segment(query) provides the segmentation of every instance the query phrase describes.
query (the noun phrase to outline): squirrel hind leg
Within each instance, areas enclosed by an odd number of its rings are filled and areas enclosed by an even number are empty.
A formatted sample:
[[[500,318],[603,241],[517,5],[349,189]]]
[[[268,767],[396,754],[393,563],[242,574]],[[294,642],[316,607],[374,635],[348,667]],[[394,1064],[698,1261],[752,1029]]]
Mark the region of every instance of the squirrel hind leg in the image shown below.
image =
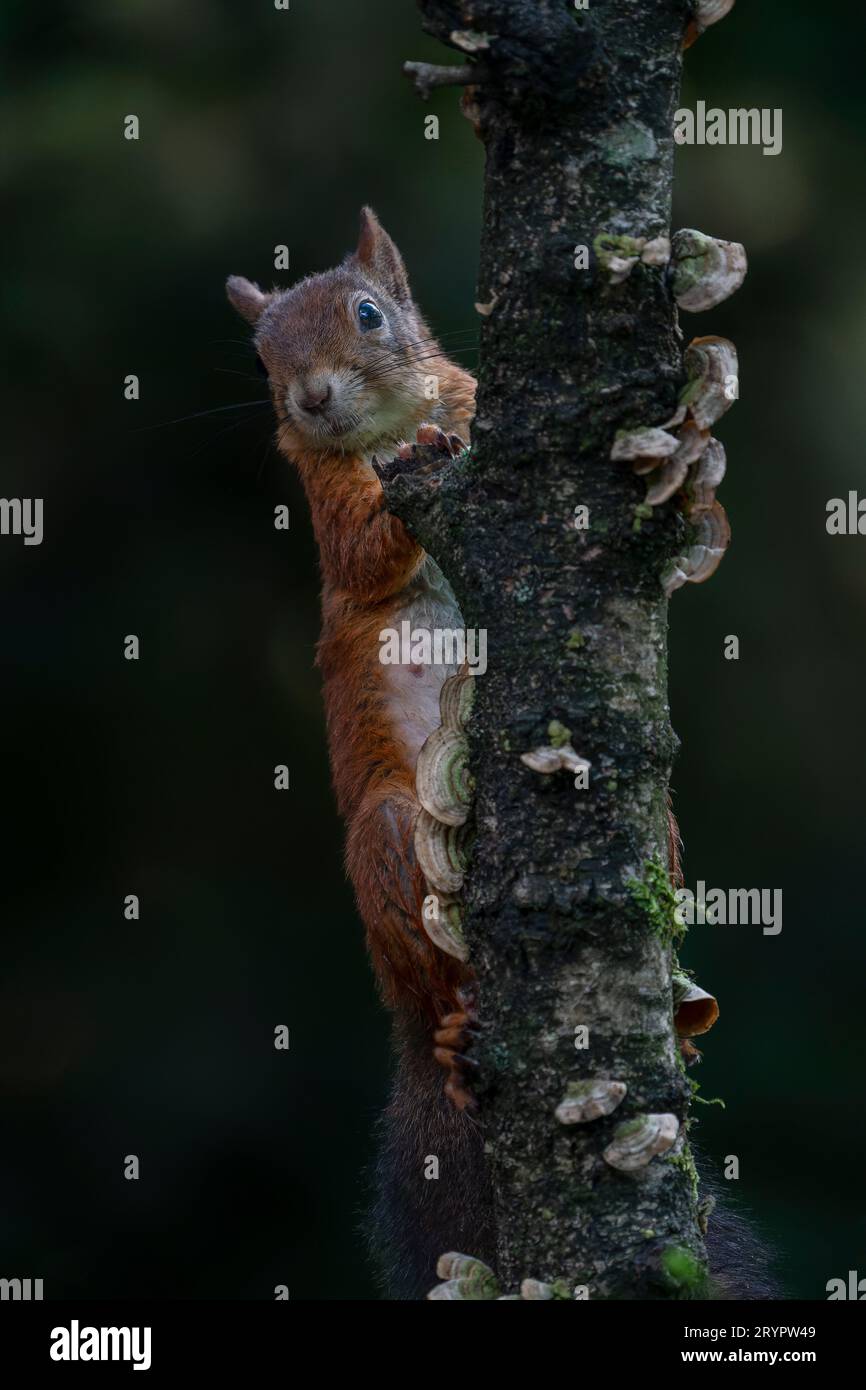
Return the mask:
[[[374,1199],[364,1226],[386,1299],[424,1300],[436,1281],[436,1263],[444,1250],[471,1250],[489,1262],[494,1254],[492,1206],[481,1131],[469,1112],[459,1112],[443,1093],[442,1068],[433,1055],[427,1021],[401,1011],[394,1016],[394,1034],[397,1063],[389,1104],[378,1122],[377,1156],[373,1173]]]
[[[443,1091],[451,1104],[459,1111],[477,1109],[476,1102],[471,1089],[472,1074],[478,1065],[466,1054],[476,1033],[475,1024],[477,1020],[473,1009],[468,1004],[463,1009],[449,1013],[439,1020],[439,1027],[434,1031],[433,1038],[434,1045],[433,1054],[434,1060],[448,1072]]]

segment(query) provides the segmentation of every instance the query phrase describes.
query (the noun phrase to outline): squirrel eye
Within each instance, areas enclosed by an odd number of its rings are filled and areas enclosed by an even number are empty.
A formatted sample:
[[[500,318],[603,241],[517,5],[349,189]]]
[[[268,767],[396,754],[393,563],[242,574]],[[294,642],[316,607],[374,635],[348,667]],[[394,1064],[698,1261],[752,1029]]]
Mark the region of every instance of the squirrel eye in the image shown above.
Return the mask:
[[[269,374],[268,370],[260,356],[256,355],[255,364],[256,362],[256,369],[260,376],[267,379]]]
[[[381,327],[385,319],[377,307],[371,300],[363,300],[358,307],[358,316],[362,332]]]

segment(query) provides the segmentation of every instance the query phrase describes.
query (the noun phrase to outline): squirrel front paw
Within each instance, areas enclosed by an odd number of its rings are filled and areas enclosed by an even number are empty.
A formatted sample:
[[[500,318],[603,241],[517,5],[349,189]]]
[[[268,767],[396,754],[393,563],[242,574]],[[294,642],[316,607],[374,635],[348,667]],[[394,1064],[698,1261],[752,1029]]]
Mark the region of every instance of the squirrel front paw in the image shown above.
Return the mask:
[[[397,457],[404,462],[419,464],[423,466],[427,461],[419,458],[419,449],[432,446],[451,458],[458,457],[467,447],[463,440],[456,434],[447,434],[436,425],[426,423],[418,426],[415,443],[404,443],[398,450]]]
[[[373,469],[382,482],[388,483],[400,475],[410,473],[422,474],[435,472],[446,462],[459,456],[469,447],[459,435],[446,433],[436,425],[425,423],[417,428],[415,443],[404,443],[399,446],[393,459],[384,462],[374,455],[371,461]]]

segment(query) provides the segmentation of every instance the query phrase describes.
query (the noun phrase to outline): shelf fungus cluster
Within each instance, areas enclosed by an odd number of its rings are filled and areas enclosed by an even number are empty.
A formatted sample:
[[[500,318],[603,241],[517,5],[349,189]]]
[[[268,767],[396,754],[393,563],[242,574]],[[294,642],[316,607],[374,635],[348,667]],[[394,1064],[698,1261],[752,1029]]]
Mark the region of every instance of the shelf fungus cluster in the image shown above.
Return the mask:
[[[635,266],[639,263],[652,266],[666,266],[671,258],[671,242],[666,236],[649,239],[603,233],[594,238],[593,247],[598,263],[606,273],[611,284],[616,285],[627,279]]]
[[[647,479],[644,507],[653,508],[676,498],[689,526],[688,543],[663,574],[662,585],[667,596],[686,583],[703,583],[715,573],[732,538],[726,512],[715,495],[726,473],[725,447],[712,435],[712,429],[739,396],[739,373],[736,348],[730,340],[712,335],[694,338],[683,355],[687,379],[673,416],[662,424],[618,431],[611,449],[611,460],[630,464],[634,473]],[[745,252],[737,243],[721,242],[689,229],[674,236],[672,257],[674,290],[679,304],[692,309],[711,308],[739,287],[746,272]]]
[[[643,508],[655,508],[676,497],[689,525],[688,545],[673,560],[661,579],[667,597],[685,583],[703,583],[715,573],[731,541],[728,517],[715,494],[725,475],[726,457],[722,444],[711,435],[713,427],[739,396],[738,358],[735,346],[726,338],[706,336],[693,339],[683,356],[687,379],[673,416],[662,424],[618,431],[611,450],[611,460],[630,464],[634,473],[647,479]],[[694,312],[712,308],[740,288],[747,271],[746,253],[740,244],[712,238],[692,228],[678,231],[669,244],[669,277],[677,305]],[[621,282],[650,246],[656,249],[650,264],[660,264],[662,237],[654,241],[605,235],[595,238],[596,254],[615,284]]]
[[[745,250],[741,244],[711,237],[695,229],[681,229],[670,240],[662,235],[651,239],[606,233],[597,234],[593,243],[596,260],[612,286],[622,284],[638,264],[656,267],[665,267],[673,295],[679,307],[690,312],[699,312],[715,307],[733,294],[743,284],[748,268]]]
[[[416,791],[422,808],[417,819],[414,838],[416,857],[430,891],[423,904],[422,919],[423,928],[434,944],[447,953],[463,961],[469,956],[462,930],[462,916],[459,897],[464,879],[468,834],[467,823],[472,801],[472,782],[468,767],[468,747],[465,732],[474,693],[473,676],[465,668],[444,682],[440,696],[440,726],[426,740],[419,753],[416,770]]]
[[[563,1279],[551,1284],[530,1278],[522,1280],[519,1294],[503,1294],[498,1280],[492,1269],[479,1259],[456,1252],[449,1252],[439,1257],[436,1272],[441,1282],[434,1287],[427,1296],[427,1301],[525,1301],[570,1300],[573,1295]]]

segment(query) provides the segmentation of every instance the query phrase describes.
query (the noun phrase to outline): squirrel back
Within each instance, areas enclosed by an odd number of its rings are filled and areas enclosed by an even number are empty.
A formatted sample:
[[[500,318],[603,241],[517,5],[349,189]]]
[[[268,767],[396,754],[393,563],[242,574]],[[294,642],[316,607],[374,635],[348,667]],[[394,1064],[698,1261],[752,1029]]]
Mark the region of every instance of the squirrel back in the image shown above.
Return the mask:
[[[415,763],[421,744],[439,723],[438,698],[442,683],[456,669],[449,663],[385,665],[380,634],[409,621],[412,626],[461,627],[462,621],[454,595],[438,567],[400,522],[385,510],[374,458],[390,459],[427,431],[465,447],[474,410],[475,379],[443,354],[413,301],[401,255],[370,209],[364,208],[357,248],[336,269],[306,278],[289,289],[265,293],[247,280],[231,276],[226,287],[230,301],[255,329],[255,348],[267,377],[278,421],[279,450],[297,466],[309,501],[322,574],[322,629],[316,657],[322,672],[332,776],[339,809],[347,825],[347,861],[378,982],[386,1004],[423,1018],[431,1028],[460,1008],[459,990],[470,980],[466,967],[434,946],[421,925],[426,885],[414,859],[413,832],[419,806],[415,792]]]

